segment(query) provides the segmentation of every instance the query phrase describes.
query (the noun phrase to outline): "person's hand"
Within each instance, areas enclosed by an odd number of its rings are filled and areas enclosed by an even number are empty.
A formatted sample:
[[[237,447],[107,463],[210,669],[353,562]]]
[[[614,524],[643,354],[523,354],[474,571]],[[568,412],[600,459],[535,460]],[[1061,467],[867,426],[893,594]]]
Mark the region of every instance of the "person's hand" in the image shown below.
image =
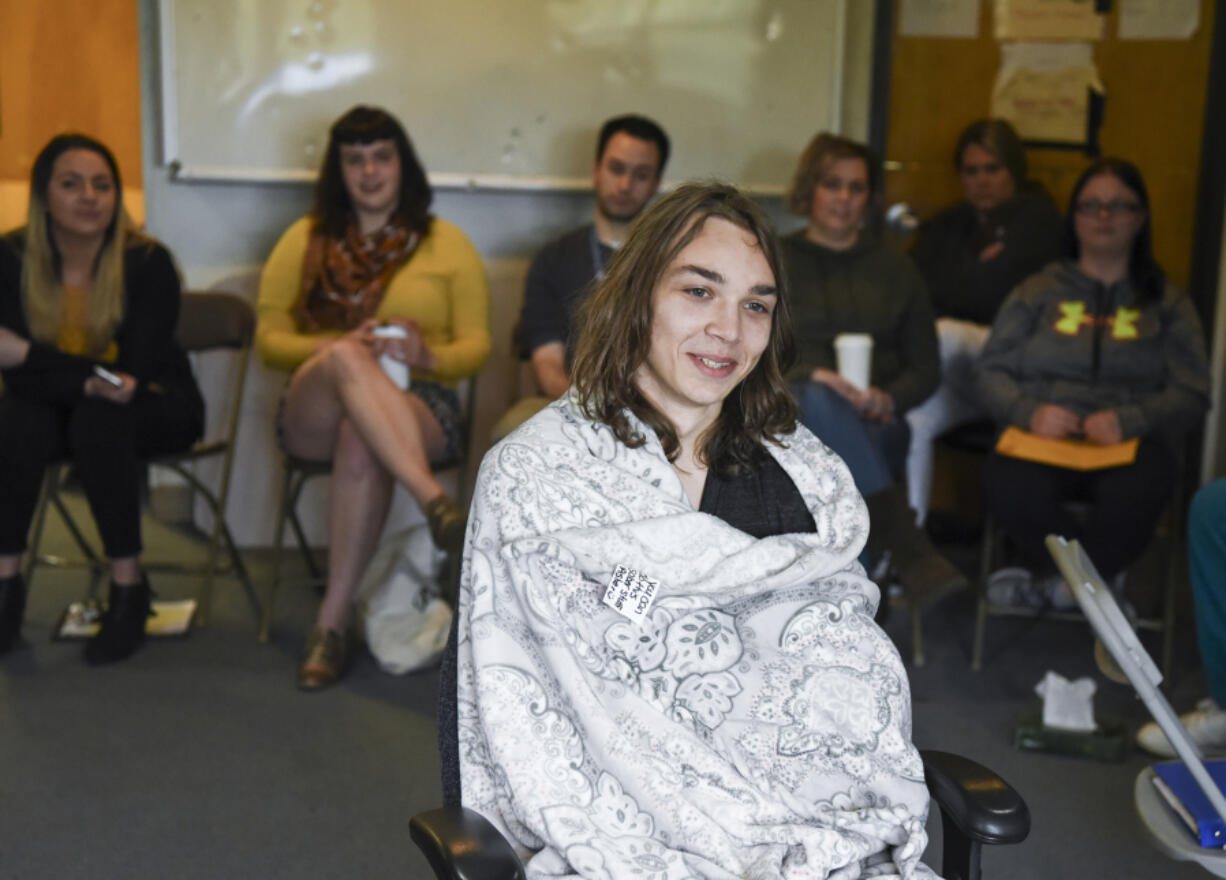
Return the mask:
[[[129,403],[134,395],[138,384],[137,380],[129,374],[116,372],[115,374],[123,383],[119,386],[115,386],[98,376],[92,375],[84,382],[84,392],[85,396],[101,398],[120,405],[125,405]]]
[[[1004,243],[1000,241],[995,241],[982,249],[979,254],[978,259],[982,262],[986,262],[996,258],[1004,249]]]
[[[1054,404],[1041,404],[1034,411],[1030,419],[1029,430],[1033,433],[1043,437],[1058,439],[1077,433],[1082,429],[1080,418],[1075,413],[1068,409]]]
[[[1114,410],[1101,410],[1086,417],[1083,423],[1083,430],[1087,438],[1092,442],[1102,445],[1109,445],[1121,442],[1123,438],[1118,416]]]
[[[861,414],[865,411],[867,404],[867,392],[863,391],[836,372],[825,368],[820,367],[815,369],[811,375],[811,379],[826,385],[843,397]]]
[[[352,339],[374,349],[380,339],[374,335],[373,330],[379,326],[380,322],[374,319],[367,319],[352,329],[343,334],[342,339]],[[331,340],[334,342],[338,340]]]
[[[399,318],[388,318],[382,323],[400,327],[405,330],[404,338],[372,336],[376,355],[387,354],[396,360],[406,363],[413,369],[432,370],[436,364],[433,354],[426,345],[416,321]]]
[[[25,339],[7,328],[0,327],[0,369],[7,369],[19,366],[24,363],[29,351],[30,343]]]
[[[880,388],[872,386],[864,394],[864,407],[860,412],[862,416],[871,420],[886,422],[892,421],[894,414],[894,402],[892,396]]]

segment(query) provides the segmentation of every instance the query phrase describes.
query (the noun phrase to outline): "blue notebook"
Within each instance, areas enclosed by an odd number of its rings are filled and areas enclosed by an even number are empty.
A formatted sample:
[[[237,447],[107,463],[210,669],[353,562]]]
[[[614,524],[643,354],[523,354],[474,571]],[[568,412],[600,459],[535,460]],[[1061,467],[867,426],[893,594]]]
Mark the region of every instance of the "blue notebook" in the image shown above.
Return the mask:
[[[1202,847],[1221,848],[1226,845],[1226,821],[1219,817],[1183,762],[1174,761],[1154,764],[1155,785],[1199,842]],[[1219,789],[1226,793],[1226,759],[1203,762],[1204,766]]]

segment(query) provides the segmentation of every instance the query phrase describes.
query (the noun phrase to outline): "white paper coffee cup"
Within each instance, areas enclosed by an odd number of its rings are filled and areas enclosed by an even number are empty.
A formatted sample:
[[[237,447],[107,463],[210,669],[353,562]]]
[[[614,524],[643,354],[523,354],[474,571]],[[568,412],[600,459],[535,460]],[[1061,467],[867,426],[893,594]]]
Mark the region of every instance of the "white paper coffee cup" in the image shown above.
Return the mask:
[[[862,333],[846,333],[835,336],[834,343],[839,375],[861,390],[867,390],[870,386],[871,363],[873,340],[871,335]]]
[[[409,365],[386,354],[382,354],[380,358],[380,366],[399,388],[408,389],[410,382],[410,374]],[[373,335],[384,338],[403,338],[407,337],[407,331],[402,327],[398,325],[387,324],[378,326],[372,331]]]

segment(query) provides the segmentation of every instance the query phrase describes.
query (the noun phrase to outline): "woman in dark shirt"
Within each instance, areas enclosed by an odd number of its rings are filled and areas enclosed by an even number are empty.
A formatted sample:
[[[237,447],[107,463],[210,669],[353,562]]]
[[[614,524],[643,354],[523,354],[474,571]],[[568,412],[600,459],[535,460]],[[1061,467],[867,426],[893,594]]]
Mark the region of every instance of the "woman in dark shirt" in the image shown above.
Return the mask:
[[[0,403],[0,483],[6,495],[0,509],[0,654],[12,648],[19,634],[25,603],[25,586],[19,570],[44,471],[52,462],[70,458],[80,479],[110,562],[109,602],[99,633],[88,642],[84,657],[93,664],[126,658],[142,643],[152,594],[140,564],[140,486],[145,457],[186,448],[203,433],[203,402],[184,351],[173,341],[180,303],[180,282],[171,256],[162,245],[135,230],[123,209],[118,165],[105,145],[85,136],[70,134],[55,137],[35,159],[32,175],[28,226],[0,239],[0,366],[5,384]]]
[[[907,462],[908,496],[921,525],[926,517],[931,490],[935,439],[948,430],[987,416],[974,389],[973,366],[984,345],[997,310],[1013,287],[1060,256],[1061,215],[1041,185],[1027,179],[1026,159],[1020,138],[1007,121],[990,119],[974,122],[960,134],[953,159],[964,189],[965,199],[943,210],[919,227],[912,255],[927,284],[937,318],[936,328],[940,349],[941,383],[932,396],[906,414],[911,436]]]
[[[820,132],[801,155],[788,199],[790,210],[809,219],[805,227],[781,240],[782,255],[794,301],[798,363],[788,372],[799,402],[801,421],[845,460],[869,504],[873,525],[868,551],[878,559],[888,550],[900,581],[912,600],[931,601],[967,585],[960,572],[936,552],[908,509],[902,480],[909,435],[905,414],[931,394],[938,382],[939,368],[932,312],[922,278],[908,257],[889,249],[865,227],[880,190],[880,163],[867,147],[845,138]],[[861,389],[839,373],[835,352],[836,336],[851,333],[872,336],[871,365],[868,386]]]

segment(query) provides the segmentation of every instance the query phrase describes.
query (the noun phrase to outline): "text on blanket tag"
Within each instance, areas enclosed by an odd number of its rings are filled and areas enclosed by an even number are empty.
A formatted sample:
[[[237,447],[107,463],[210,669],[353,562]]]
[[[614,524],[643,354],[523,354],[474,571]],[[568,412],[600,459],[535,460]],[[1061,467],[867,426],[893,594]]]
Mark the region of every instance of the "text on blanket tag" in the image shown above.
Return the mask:
[[[615,569],[611,580],[604,593],[603,602],[630,620],[640,622],[644,619],[659,589],[659,582],[644,575],[638,571],[619,564]]]

